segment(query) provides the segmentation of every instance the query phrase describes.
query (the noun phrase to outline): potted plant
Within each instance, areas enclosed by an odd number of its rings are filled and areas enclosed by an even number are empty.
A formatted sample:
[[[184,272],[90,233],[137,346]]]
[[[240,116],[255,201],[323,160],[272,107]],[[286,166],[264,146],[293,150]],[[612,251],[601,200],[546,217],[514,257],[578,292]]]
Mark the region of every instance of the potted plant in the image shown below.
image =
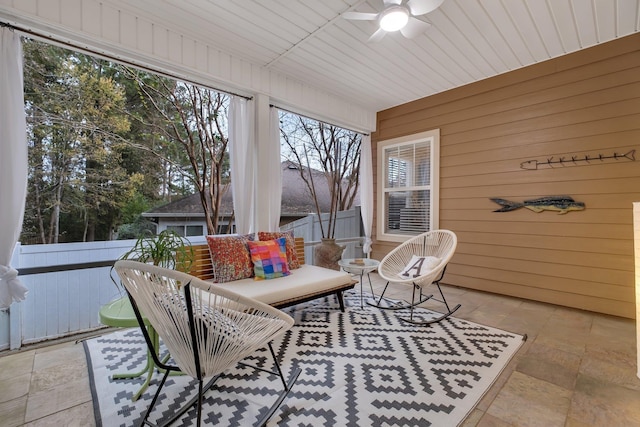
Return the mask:
[[[133,248],[121,256],[120,259],[127,259],[147,263],[152,263],[158,266],[185,272],[189,272],[194,258],[192,246],[187,239],[170,230],[165,230],[157,235],[146,234],[138,238]],[[128,296],[126,295],[102,306],[99,313],[100,322],[105,325],[115,327],[132,327],[138,325],[138,321],[134,312]],[[154,332],[155,341],[151,344],[147,356],[147,364],[141,372],[117,374],[112,378],[135,378],[146,374],[146,380],[138,392],[133,396],[132,401],[137,400],[146,389],[153,373],[155,365],[150,351],[158,352],[159,346],[158,335]],[[112,280],[120,290],[112,274],[110,274]]]
[[[164,268],[173,269],[184,272],[189,273],[194,258],[193,249],[189,241],[175,232],[167,229],[162,231],[157,235],[153,235],[148,232],[138,238],[132,249],[123,254],[119,259],[123,259],[133,260],[145,263],[150,263]],[[111,279],[118,288],[120,288],[113,276],[114,267],[112,265],[110,275]],[[125,295],[124,300],[128,299]]]
[[[151,263],[158,266],[189,273],[194,256],[192,247],[189,240],[179,235],[175,232],[167,229],[162,231],[157,235],[145,235],[138,238],[133,248],[124,254],[120,259],[127,259],[134,260],[145,263]]]

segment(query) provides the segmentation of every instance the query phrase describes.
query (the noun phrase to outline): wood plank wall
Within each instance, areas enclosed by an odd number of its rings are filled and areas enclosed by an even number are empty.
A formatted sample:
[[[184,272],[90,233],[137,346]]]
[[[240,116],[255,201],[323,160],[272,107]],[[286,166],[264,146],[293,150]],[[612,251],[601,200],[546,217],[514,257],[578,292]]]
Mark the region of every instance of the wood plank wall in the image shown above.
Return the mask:
[[[640,33],[601,45],[396,107],[378,113],[376,134],[372,135],[374,158],[378,152],[376,142],[437,128],[441,131],[440,228],[453,229],[460,241],[444,280],[449,284],[632,318],[635,314],[632,203],[640,200]],[[518,202],[549,195],[568,195],[586,204],[586,209],[561,215],[548,211],[536,213],[526,209],[500,213],[492,212],[499,207],[489,198],[498,197]],[[523,161],[576,156],[594,156],[626,153],[635,149],[638,161],[620,160],[596,161],[575,166],[541,167],[537,170],[524,170],[519,166]],[[395,244],[374,240],[373,258],[381,259]]]

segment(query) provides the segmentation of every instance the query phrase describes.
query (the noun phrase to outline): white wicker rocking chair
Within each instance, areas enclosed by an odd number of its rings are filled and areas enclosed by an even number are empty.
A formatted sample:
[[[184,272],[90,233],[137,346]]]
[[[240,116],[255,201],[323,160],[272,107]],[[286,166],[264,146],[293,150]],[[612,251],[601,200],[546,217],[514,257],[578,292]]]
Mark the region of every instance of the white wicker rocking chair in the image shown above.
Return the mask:
[[[419,325],[426,325],[438,322],[448,317],[461,307],[460,303],[451,309],[444,296],[439,283],[443,278],[447,264],[454,254],[457,244],[457,236],[450,230],[433,230],[412,238],[401,244],[386,255],[379,264],[378,273],[387,283],[383,291],[374,306],[384,309],[397,310],[410,308],[410,316],[400,320]],[[381,302],[390,283],[396,283],[412,285],[413,290],[411,303],[386,305]],[[414,307],[431,299],[443,303],[447,311],[440,316],[429,320],[414,320]],[[436,298],[432,295],[423,296],[423,287],[433,284],[437,286],[441,299]],[[416,301],[416,291],[419,291],[419,297]]]
[[[178,371],[198,380],[198,394],[168,419],[163,421],[162,425],[171,424],[197,402],[197,426],[202,422],[202,396],[212,386],[222,373],[259,349],[268,346],[275,364],[275,372],[250,365],[244,365],[279,376],[284,387],[277,400],[255,425],[264,425],[282,403],[300,373],[299,369],[295,370],[286,381],[281,371],[271,343],[276,336],[292,327],[293,319],[281,311],[263,303],[240,295],[184,273],[134,261],[122,261],[115,262],[115,269],[127,291],[138,320],[142,326],[142,312],[168,349],[175,365],[168,365],[159,359],[145,326],[141,328],[156,363],[165,373],[142,421],[142,425],[153,425],[148,419],[169,374]],[[205,378],[212,378],[205,384]]]

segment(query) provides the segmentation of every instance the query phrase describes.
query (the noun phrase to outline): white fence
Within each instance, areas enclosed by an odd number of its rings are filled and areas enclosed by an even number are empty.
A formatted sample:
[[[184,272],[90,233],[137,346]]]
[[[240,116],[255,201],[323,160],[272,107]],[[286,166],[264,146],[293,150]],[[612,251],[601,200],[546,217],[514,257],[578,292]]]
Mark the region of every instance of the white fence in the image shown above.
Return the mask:
[[[100,328],[98,313],[102,305],[123,295],[117,279],[113,273],[117,285],[110,279],[111,267],[71,269],[72,265],[116,260],[134,245],[135,240],[122,240],[101,242],[16,246],[11,265],[21,272],[28,268],[60,266],[63,271],[23,275],[19,277],[29,291],[25,301],[12,304],[9,309],[0,311],[0,350],[16,349],[24,345],[71,335]],[[360,209],[356,209],[339,213],[335,236],[338,243],[345,246],[344,258],[362,257]],[[293,229],[296,236],[304,238],[306,244],[305,255],[307,263],[313,264],[313,246],[321,241],[321,234],[317,215],[312,215],[283,227],[283,229]],[[205,243],[205,236],[188,237],[192,244]]]
[[[99,328],[98,313],[101,306],[122,295],[122,290],[111,280],[109,267],[71,269],[56,272],[20,275],[20,279],[28,289],[27,299],[19,303],[13,303],[8,310],[0,311],[0,350],[19,348],[23,345],[70,335]],[[22,246],[18,244],[13,255],[12,266],[19,271],[36,267],[61,266],[115,260],[134,246],[134,240],[36,245]],[[204,237],[189,239],[194,243],[204,242]]]
[[[363,241],[361,235],[363,237],[360,207],[356,207],[348,211],[341,211],[337,213],[335,236],[337,243],[344,246],[343,258],[363,257],[362,245]],[[282,230],[294,230],[295,237],[303,237],[305,242],[305,258],[309,264],[314,264],[313,247],[321,241],[322,235],[320,225],[320,221],[318,215],[313,214],[281,227]],[[322,220],[325,227],[328,220],[328,214],[322,214]]]

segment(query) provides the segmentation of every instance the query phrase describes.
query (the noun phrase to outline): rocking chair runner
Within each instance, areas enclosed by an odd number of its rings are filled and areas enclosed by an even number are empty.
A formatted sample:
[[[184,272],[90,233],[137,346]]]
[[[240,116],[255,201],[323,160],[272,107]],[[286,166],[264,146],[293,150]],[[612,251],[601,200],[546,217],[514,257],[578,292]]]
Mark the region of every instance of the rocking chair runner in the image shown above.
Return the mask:
[[[409,318],[401,318],[401,320],[418,325],[426,325],[438,322],[450,316],[462,305],[458,304],[452,310],[445,298],[439,283],[443,278],[447,264],[453,255],[457,245],[457,236],[450,230],[433,230],[412,238],[395,248],[383,258],[378,267],[378,273],[387,283],[382,293],[374,306],[384,309],[398,310],[410,308]],[[413,290],[411,304],[406,304],[386,306],[381,304],[389,283],[396,283],[412,285]],[[431,299],[443,303],[447,311],[435,319],[427,320],[414,320],[414,307]],[[423,296],[423,288],[433,283],[437,286],[441,300],[431,295]],[[420,295],[416,302],[416,290]]]
[[[168,365],[159,360],[156,351],[151,351],[156,365],[166,371],[141,423],[153,425],[148,418],[171,371],[177,371],[185,373],[198,381],[198,394],[161,425],[171,424],[197,402],[197,426],[201,423],[203,394],[212,386],[222,373],[259,349],[268,346],[275,363],[275,371],[266,370],[256,366],[244,365],[279,376],[284,387],[277,400],[262,417],[256,425],[265,425],[287,395],[300,373],[299,369],[295,370],[288,381],[284,378],[270,342],[279,334],[291,328],[293,320],[290,316],[270,306],[227,290],[184,273],[134,261],[117,261],[115,267],[127,291],[148,346],[153,350],[153,342],[144,325],[141,311],[162,340],[176,365]],[[205,378],[212,378],[205,384]]]

